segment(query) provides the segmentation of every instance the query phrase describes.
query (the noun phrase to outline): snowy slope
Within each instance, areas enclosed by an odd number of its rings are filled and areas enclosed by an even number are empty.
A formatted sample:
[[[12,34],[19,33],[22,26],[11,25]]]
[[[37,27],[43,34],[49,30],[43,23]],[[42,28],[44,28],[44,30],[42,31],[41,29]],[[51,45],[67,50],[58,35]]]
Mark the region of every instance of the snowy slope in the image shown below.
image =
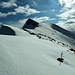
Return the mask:
[[[29,31],[29,32],[33,32],[37,35],[32,35],[27,32],[28,31],[24,31],[21,29],[19,29],[15,27],[7,26],[9,27],[13,30],[14,30],[16,34],[15,36],[5,35],[0,35],[0,75],[75,75],[75,62],[74,57],[75,59],[75,54],[69,50],[70,47],[74,47],[74,41],[68,37],[58,32],[47,26],[44,26],[40,25],[40,26],[33,30],[29,29],[25,29]],[[63,63],[60,63],[58,60],[57,62],[57,58],[60,58],[62,52],[63,52],[63,57],[64,59]],[[65,44],[69,45],[67,46],[62,44],[62,42]],[[40,39],[38,38],[41,37]],[[52,40],[53,39],[55,40]]]
[[[46,40],[51,40],[49,38],[54,39],[56,43],[58,43],[58,44],[63,44],[63,43],[66,44],[63,46],[68,45],[68,48],[70,46],[70,47],[74,47],[75,44],[75,40],[71,38],[69,38],[68,36],[66,36],[61,33],[51,28],[51,25],[39,25],[39,27],[36,27],[35,29],[28,29],[28,28],[25,28],[25,30],[27,30],[28,32],[30,32],[30,33],[34,33],[44,38],[44,39],[46,39]],[[65,32],[63,31],[63,32]],[[40,35],[40,34],[42,34]],[[48,38],[48,37],[50,37]],[[44,36],[44,37],[43,36]]]

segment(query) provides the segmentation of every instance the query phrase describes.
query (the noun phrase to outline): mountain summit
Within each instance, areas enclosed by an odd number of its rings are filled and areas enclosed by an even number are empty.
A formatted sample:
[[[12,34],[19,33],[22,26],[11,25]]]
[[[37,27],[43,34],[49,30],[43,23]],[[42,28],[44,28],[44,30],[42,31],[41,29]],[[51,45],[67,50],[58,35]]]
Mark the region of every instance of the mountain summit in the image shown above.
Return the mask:
[[[23,30],[24,28],[35,29],[37,26],[38,28],[38,25],[39,23],[31,19],[28,19],[25,24],[22,28]]]

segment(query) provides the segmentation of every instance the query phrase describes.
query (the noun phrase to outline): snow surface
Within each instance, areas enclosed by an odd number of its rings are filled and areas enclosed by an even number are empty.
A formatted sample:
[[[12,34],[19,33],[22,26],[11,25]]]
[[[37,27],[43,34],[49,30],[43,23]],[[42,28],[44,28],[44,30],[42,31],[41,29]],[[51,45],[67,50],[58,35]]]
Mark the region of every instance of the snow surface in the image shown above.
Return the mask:
[[[40,25],[42,26],[37,27],[36,29],[32,30],[26,29],[29,30],[31,32],[33,32],[38,35],[40,34],[38,33],[42,34],[40,39],[35,35],[30,35],[28,32],[24,31],[21,29],[14,27],[8,26],[10,27],[15,31],[16,35],[17,36],[4,35],[0,35],[0,75],[75,75],[75,54],[68,49],[72,47],[74,48],[74,43],[73,39],[71,39],[64,35],[54,30],[49,27],[48,28],[44,26]],[[61,64],[58,60],[57,62],[57,58],[60,58],[62,51],[63,53],[64,62],[62,63]],[[52,38],[50,39],[55,39],[55,41],[51,41],[48,37]],[[65,45],[62,45],[62,41],[65,44]],[[67,47],[66,45],[67,43],[68,45]]]

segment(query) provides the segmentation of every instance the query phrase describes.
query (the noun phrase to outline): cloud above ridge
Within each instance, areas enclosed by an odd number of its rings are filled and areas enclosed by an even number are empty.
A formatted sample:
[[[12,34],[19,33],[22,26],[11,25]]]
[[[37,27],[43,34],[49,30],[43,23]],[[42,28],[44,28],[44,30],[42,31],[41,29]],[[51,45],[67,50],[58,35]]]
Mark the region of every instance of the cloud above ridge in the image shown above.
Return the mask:
[[[41,12],[35,9],[30,8],[29,4],[28,6],[27,4],[24,8],[24,6],[20,6],[14,9],[14,12],[12,12],[4,13],[0,12],[0,17],[6,17],[10,15],[15,15],[19,13],[21,14],[25,14],[27,16],[38,13],[39,13]]]
[[[17,7],[16,0],[10,0],[7,2],[1,2],[0,5],[1,6],[4,8],[8,8],[13,7],[11,6]]]
[[[18,13],[25,13],[27,16],[32,14],[39,13],[41,12],[35,9],[30,8],[30,6],[28,5],[24,6],[26,7],[20,6],[14,10]]]
[[[57,24],[64,28],[69,29],[69,30],[73,28],[75,28],[75,0],[59,0],[60,5],[61,3],[62,8],[60,12],[61,13],[57,15],[59,18],[60,19]]]

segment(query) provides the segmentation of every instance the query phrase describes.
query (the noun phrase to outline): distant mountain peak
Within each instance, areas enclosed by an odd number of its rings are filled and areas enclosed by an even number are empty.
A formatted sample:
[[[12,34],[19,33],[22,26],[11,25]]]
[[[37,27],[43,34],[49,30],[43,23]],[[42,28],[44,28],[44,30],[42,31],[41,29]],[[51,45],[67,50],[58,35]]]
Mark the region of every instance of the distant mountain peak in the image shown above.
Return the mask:
[[[38,25],[39,23],[31,19],[28,19],[22,28],[22,29],[26,28],[31,29],[36,29],[34,28],[38,27]]]
[[[66,30],[59,26],[58,25],[52,24],[51,27],[61,33],[73,39],[75,39],[75,34],[71,33],[70,31]]]

